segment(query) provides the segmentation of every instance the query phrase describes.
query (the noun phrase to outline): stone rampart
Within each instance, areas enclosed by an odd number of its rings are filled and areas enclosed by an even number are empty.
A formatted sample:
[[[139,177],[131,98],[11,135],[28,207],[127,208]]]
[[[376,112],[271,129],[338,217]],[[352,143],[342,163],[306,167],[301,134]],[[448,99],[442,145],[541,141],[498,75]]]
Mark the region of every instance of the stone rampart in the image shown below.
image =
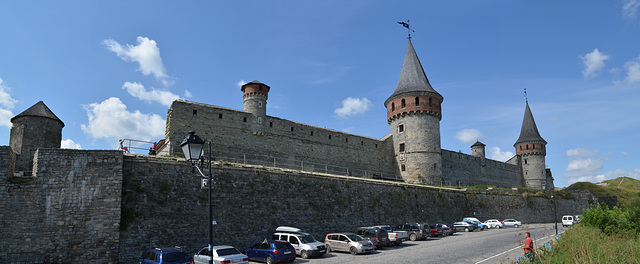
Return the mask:
[[[444,185],[453,186],[487,185],[491,186],[506,187],[522,186],[522,182],[521,171],[519,166],[511,164],[474,156],[458,152],[446,150],[442,150],[442,161]]]

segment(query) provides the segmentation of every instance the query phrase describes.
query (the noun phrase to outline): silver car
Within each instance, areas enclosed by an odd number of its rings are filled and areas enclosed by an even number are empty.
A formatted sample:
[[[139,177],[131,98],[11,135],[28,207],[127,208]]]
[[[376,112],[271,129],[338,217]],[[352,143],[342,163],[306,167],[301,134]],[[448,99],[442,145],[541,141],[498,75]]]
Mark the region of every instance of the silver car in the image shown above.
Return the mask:
[[[504,223],[496,219],[489,219],[491,220],[487,220],[484,224],[489,228],[499,228],[497,229],[504,227]]]
[[[339,251],[348,252],[354,255],[366,252],[370,252],[374,250],[375,247],[371,241],[353,233],[331,233],[326,235],[324,242],[327,246],[327,251]]]
[[[248,256],[245,255],[232,246],[223,245],[221,246],[213,246],[213,263],[217,264],[224,263],[244,264],[248,264],[249,262]],[[195,264],[208,264],[209,262],[210,252],[207,246],[195,254],[193,259]]]
[[[508,226],[516,227],[522,226],[522,223],[520,221],[513,219],[506,219],[501,222],[503,222],[505,227]]]

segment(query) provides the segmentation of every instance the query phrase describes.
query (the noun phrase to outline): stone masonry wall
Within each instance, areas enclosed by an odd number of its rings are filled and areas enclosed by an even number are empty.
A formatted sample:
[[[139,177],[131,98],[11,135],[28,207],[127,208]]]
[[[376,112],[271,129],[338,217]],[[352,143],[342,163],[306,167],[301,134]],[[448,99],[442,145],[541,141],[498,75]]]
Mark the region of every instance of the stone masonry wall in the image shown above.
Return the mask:
[[[117,263],[119,240],[119,230],[122,181],[122,151],[97,151],[58,149],[40,149],[35,152],[33,177],[14,177],[2,175],[0,185],[0,233],[2,237],[0,244],[0,263]]]
[[[349,168],[349,174],[362,177],[365,170],[394,176],[397,169],[394,161],[393,148],[390,140],[385,141],[381,140],[308,125],[296,122],[268,116],[263,123],[264,129],[262,133],[254,133],[254,123],[255,119],[252,114],[241,111],[181,100],[175,100],[172,105],[167,116],[167,124],[165,137],[167,143],[158,155],[173,155],[182,156],[179,145],[187,135],[188,131],[196,131],[197,135],[208,142],[212,141],[213,155],[225,159],[231,158],[241,162],[244,158],[260,160],[266,164],[273,163],[273,158],[279,159],[283,162],[291,162],[290,167],[300,167],[303,161],[308,169],[317,171],[324,169],[326,165],[339,167],[344,173]]]
[[[489,159],[485,159],[462,153],[446,150],[442,150],[442,161],[444,185],[451,186],[462,186],[485,185],[503,187],[512,187],[523,186],[522,181],[521,172],[519,166]]]
[[[214,245],[229,244],[241,249],[269,237],[277,226],[283,225],[300,227],[322,241],[327,232],[352,231],[357,227],[378,224],[397,224],[407,222],[454,222],[473,215],[483,220],[494,218],[515,218],[526,223],[551,222],[553,218],[553,203],[545,197],[532,197],[527,194],[509,190],[509,196],[495,191],[465,191],[343,176],[303,173],[298,171],[243,165],[234,165],[224,162],[214,166],[213,207],[214,220],[218,221],[214,228]],[[208,189],[200,189],[200,176],[191,173],[191,168],[185,161],[162,158],[150,158],[142,156],[124,156],[123,221],[127,228],[120,235],[120,263],[134,263],[142,252],[148,248],[180,246],[190,253],[194,253],[208,244]],[[557,200],[558,215],[578,213],[589,205],[586,200]]]

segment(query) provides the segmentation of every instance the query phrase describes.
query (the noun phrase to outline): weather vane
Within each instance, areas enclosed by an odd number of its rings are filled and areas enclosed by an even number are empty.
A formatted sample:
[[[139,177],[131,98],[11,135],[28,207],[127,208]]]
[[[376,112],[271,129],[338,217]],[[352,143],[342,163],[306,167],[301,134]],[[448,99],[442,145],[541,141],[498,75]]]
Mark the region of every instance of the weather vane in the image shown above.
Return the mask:
[[[524,88],[524,95],[526,103],[528,104],[528,99],[527,95],[526,88]]]
[[[411,32],[415,32],[415,31],[410,29],[410,24],[409,26],[410,19],[408,19],[407,22],[397,22],[397,23],[402,25],[408,29],[408,39],[411,39]]]

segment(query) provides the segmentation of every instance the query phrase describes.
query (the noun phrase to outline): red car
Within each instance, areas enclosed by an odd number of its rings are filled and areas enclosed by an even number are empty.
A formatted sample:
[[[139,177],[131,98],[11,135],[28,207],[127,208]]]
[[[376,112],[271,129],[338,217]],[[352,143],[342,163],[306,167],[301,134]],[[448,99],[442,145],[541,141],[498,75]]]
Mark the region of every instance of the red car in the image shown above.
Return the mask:
[[[435,224],[428,224],[431,232],[431,236],[433,237],[437,237],[443,235],[443,231],[441,227],[439,227]]]

